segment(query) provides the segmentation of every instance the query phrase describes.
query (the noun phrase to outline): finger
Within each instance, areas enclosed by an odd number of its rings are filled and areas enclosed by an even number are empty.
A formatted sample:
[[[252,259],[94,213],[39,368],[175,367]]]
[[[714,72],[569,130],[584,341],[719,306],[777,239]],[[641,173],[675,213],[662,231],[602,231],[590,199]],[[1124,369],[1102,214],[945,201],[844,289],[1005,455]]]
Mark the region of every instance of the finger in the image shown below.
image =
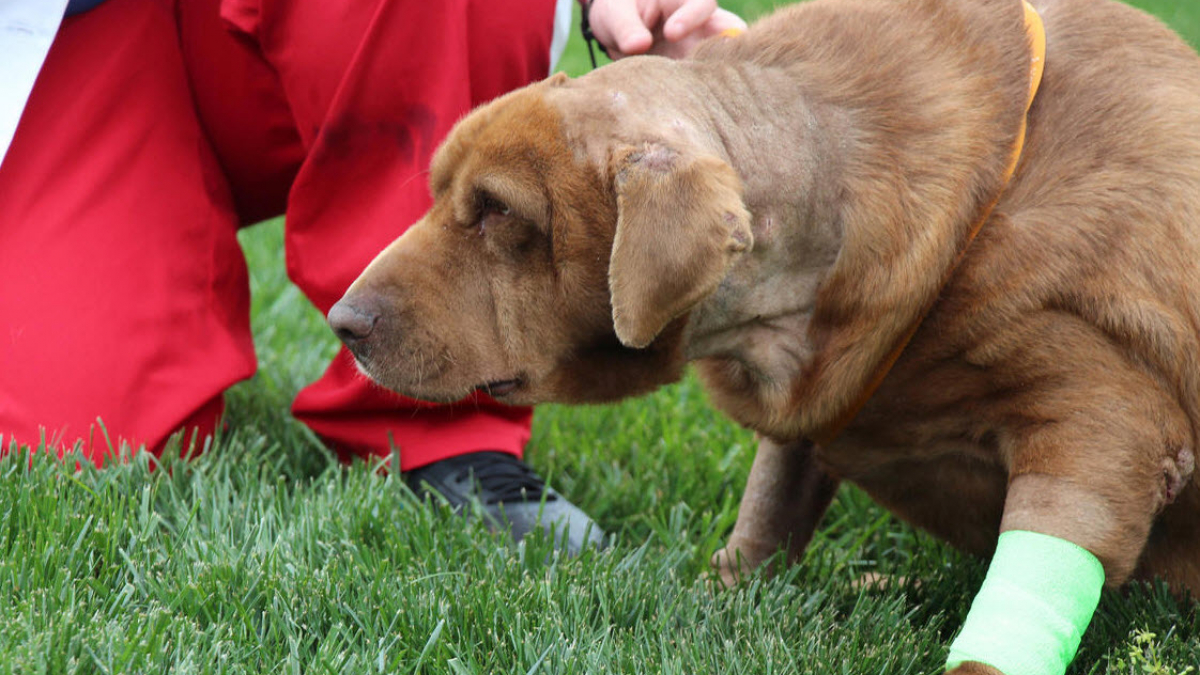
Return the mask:
[[[686,58],[705,39],[722,33],[728,30],[745,30],[747,23],[736,15],[723,9],[717,9],[707,23],[675,42],[661,40],[652,47],[650,53],[673,58]]]
[[[649,49],[654,40],[638,12],[636,0],[597,0],[592,4],[589,19],[592,30],[596,37],[614,56],[621,55],[642,53]]]
[[[671,42],[677,42],[708,22],[717,7],[716,0],[685,0],[666,20],[663,30],[664,37]]]
[[[728,30],[734,30],[743,31],[747,29],[747,22],[739,16],[730,11],[722,9],[717,9],[713,14],[705,28],[705,32],[709,35],[714,35],[722,33]]]

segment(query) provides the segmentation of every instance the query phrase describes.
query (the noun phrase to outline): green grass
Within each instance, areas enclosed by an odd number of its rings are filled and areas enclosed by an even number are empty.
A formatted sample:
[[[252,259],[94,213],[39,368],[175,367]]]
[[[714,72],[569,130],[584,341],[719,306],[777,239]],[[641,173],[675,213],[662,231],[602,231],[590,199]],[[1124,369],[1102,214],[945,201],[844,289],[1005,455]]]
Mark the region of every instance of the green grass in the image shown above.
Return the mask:
[[[230,429],[208,454],[191,461],[166,460],[167,470],[151,471],[144,456],[99,471],[84,464],[36,461],[12,451],[0,467],[0,673],[936,673],[986,567],[901,524],[853,488],[841,491],[804,561],[776,578],[717,592],[703,578],[709,556],[731,528],[753,450],[752,436],[712,412],[692,379],[639,401],[599,408],[542,407],[536,416],[529,461],[616,537],[612,549],[571,560],[556,558],[541,537],[516,546],[450,514],[418,504],[397,480],[364,463],[342,467],[286,411],[294,392],[320,372],[336,347],[318,315],[283,275],[281,222],[275,221],[242,233],[253,273],[254,319],[261,374],[229,392]],[[1159,585],[1106,595],[1071,673],[1156,673],[1178,675],[1200,661],[1200,619],[1194,605],[1177,602]],[[1196,44],[1200,37],[1200,2],[1160,0],[1151,6]],[[884,590],[859,591],[853,583],[867,570],[906,579]],[[575,38],[563,67],[576,73],[586,69],[586,55]],[[748,16],[766,8],[747,2]]]

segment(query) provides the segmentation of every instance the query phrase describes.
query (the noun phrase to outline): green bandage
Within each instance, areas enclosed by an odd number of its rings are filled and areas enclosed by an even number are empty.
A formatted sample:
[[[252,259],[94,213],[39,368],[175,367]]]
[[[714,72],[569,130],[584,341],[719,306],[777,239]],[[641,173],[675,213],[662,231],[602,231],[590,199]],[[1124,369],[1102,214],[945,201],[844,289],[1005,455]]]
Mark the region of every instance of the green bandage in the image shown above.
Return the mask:
[[[1009,531],[1001,534],[983,586],[974,601],[960,633],[952,645],[946,668],[951,669],[966,661],[981,662],[1001,671],[1006,675],[1062,675],[1076,653],[1083,633],[1094,614],[1105,578],[1104,570],[1098,559],[1088,551],[1063,539],[1027,531]]]

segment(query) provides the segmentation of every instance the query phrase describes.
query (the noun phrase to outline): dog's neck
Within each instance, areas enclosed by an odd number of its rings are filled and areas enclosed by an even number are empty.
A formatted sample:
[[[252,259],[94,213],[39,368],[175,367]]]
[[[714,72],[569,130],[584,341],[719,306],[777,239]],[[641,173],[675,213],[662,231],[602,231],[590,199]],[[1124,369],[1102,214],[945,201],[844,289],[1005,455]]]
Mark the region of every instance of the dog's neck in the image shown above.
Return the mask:
[[[705,48],[695,61],[674,62],[652,56],[619,62],[584,77],[579,89],[588,91],[567,114],[588,160],[603,168],[614,144],[657,143],[684,147],[728,161],[741,178],[755,242],[734,264],[718,289],[689,313],[683,353],[697,363],[716,404],[740,422],[780,440],[790,440],[828,426],[859,397],[886,356],[902,340],[938,292],[982,208],[1004,188],[1003,175],[1022,121],[1029,87],[1029,50],[1019,6],[981,8],[966,2],[954,9],[990,14],[968,24],[991,27],[977,35],[970,58],[930,59],[928,55],[953,38],[954,25],[930,24],[927,35],[896,35],[882,17],[866,14],[750,31],[746,36]],[[795,26],[812,27],[814,35],[796,35]],[[818,3],[804,4],[796,12],[817,11]]]
[[[696,310],[696,336],[718,330],[728,291],[744,286],[752,299],[755,287],[780,288],[796,311],[755,331],[743,331],[727,345],[742,345],[725,356],[716,340],[694,340],[688,347],[713,392],[714,402],[740,421],[780,440],[812,435],[827,440],[845,424],[911,336],[1009,180],[1013,152],[1023,134],[1032,65],[1039,63],[1027,12],[1017,3],[948,2],[940,8],[946,14],[917,32],[897,32],[873,3],[862,4],[857,12],[838,13],[815,1],[776,15],[779,24],[762,23],[743,38],[707,42],[694,65],[693,87],[709,89],[713,101],[758,101],[754,109],[712,117],[711,127],[747,186],[746,202],[760,227],[773,208],[794,216],[788,227],[801,229],[792,244],[775,244],[783,264],[769,265],[773,242],[747,256],[713,298]],[[774,159],[771,148],[797,153],[799,166],[809,165],[807,183],[793,176],[796,165]],[[764,172],[784,203],[776,206],[754,189]],[[771,166],[755,162],[743,148],[771,157]],[[912,12],[929,10],[913,2]],[[796,102],[778,100],[790,93]]]
[[[882,360],[902,342],[941,288],[981,206],[1003,189],[1002,163],[1007,161],[1023,110],[1002,99],[974,120],[945,119],[946,110],[970,110],[983,78],[959,77],[971,85],[947,92],[941,100],[910,102],[918,83],[894,83],[889,97],[853,85],[839,87],[819,67],[771,68],[742,63],[691,63],[692,86],[711,102],[694,118],[715,152],[725,157],[743,179],[746,204],[753,217],[754,247],[736,263],[718,290],[692,312],[685,351],[714,391],[714,402],[745,424],[781,439],[825,433],[861,395]],[[1026,86],[1018,59],[1011,88]],[[971,135],[990,122],[989,139]]]
[[[845,150],[836,139],[849,137],[846,118],[837,108],[808,100],[783,71],[729,66],[696,62],[682,68],[692,76],[690,89],[700,105],[683,112],[700,131],[698,135],[708,151],[727,161],[743,181],[745,203],[752,216],[753,248],[738,259],[717,291],[691,313],[685,351],[690,360],[713,358],[735,361],[765,382],[785,383],[801,371],[809,356],[796,336],[805,334],[815,306],[818,286],[838,255],[842,236],[836,198]]]

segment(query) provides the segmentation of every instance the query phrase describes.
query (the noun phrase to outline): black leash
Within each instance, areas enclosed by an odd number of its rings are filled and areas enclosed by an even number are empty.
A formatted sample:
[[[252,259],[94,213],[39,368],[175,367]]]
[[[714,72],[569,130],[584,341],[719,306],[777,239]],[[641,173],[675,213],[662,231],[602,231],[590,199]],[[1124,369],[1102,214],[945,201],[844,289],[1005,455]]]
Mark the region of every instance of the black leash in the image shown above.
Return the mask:
[[[597,60],[595,53],[594,48],[598,48],[603,54],[611,60],[611,57],[604,45],[595,37],[590,25],[590,10],[594,0],[587,0],[582,10],[581,31],[587,45],[589,56],[594,70],[598,67]]]

